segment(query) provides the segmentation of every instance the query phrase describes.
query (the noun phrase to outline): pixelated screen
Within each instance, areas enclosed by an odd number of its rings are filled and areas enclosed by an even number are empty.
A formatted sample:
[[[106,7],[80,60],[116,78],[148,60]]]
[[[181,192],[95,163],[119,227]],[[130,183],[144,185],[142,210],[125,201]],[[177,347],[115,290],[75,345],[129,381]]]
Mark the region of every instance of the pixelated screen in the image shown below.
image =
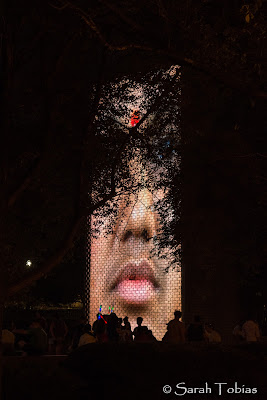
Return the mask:
[[[140,315],[143,319],[143,325],[147,326],[159,341],[165,335],[167,322],[172,319],[175,310],[181,310],[181,277],[180,262],[176,255],[180,245],[174,238],[169,228],[174,216],[170,187],[173,183],[174,175],[178,186],[180,158],[179,150],[171,143],[179,143],[180,117],[179,96],[180,92],[179,85],[180,73],[177,65],[166,71],[158,71],[136,80],[127,77],[108,84],[104,88],[95,122],[96,134],[109,143],[116,142],[115,150],[110,156],[110,173],[114,176],[116,192],[112,198],[90,216],[88,220],[88,258],[86,279],[89,320],[92,325],[101,306],[102,315],[114,312],[121,318],[128,316],[132,331],[136,325],[136,320]],[[103,190],[111,183],[108,172],[104,177],[97,176],[92,187],[91,196],[95,201],[103,196]]]

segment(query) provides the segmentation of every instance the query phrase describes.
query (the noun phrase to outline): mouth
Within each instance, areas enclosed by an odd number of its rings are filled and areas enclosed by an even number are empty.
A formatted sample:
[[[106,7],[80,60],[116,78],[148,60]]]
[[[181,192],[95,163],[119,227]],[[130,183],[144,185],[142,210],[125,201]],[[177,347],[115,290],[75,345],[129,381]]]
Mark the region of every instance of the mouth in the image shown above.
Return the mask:
[[[159,291],[159,285],[155,277],[153,270],[151,266],[147,260],[136,261],[127,263],[122,269],[112,286],[111,290],[118,294],[118,296],[128,303],[135,304],[140,304],[148,302],[151,297]]]

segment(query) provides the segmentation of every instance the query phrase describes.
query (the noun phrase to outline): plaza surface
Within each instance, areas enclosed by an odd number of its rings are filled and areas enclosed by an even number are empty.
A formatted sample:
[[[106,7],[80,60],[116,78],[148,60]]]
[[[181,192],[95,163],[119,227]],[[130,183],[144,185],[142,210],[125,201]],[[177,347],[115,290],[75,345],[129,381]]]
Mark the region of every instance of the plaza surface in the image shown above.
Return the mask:
[[[266,364],[267,346],[264,342],[254,345],[233,346],[198,344],[189,344],[172,346],[159,342],[151,344],[123,344],[119,343],[95,344],[84,346],[68,356],[18,357],[6,357],[4,361],[3,390],[5,400],[35,398],[39,400],[70,399],[74,400],[97,399],[137,399],[156,400],[186,398],[197,400],[227,399],[231,400],[242,399],[250,399],[265,400],[267,396]],[[248,393],[252,388],[257,389],[257,393]],[[218,383],[227,383],[222,385],[220,395]],[[180,388],[175,387],[180,383]],[[188,388],[187,394],[184,387]]]

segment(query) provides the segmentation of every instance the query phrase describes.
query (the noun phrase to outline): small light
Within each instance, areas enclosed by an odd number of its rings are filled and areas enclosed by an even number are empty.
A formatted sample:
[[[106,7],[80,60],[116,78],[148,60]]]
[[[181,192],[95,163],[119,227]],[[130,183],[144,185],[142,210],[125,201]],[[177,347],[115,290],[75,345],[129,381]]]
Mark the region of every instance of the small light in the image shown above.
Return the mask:
[[[30,267],[32,264],[31,260],[27,260],[26,262],[26,266]]]

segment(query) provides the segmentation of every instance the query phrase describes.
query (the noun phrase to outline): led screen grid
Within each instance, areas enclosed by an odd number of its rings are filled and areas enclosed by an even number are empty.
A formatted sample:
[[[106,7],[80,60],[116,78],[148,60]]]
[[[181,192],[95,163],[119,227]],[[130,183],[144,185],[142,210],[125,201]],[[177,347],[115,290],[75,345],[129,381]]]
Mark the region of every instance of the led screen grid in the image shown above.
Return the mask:
[[[127,315],[133,330],[136,325],[136,318],[140,316],[144,319],[142,323],[152,330],[153,335],[159,340],[165,335],[167,322],[172,319],[174,311],[181,308],[181,273],[179,268],[169,268],[172,257],[172,251],[168,246],[159,253],[154,250],[158,247],[157,237],[163,226],[162,216],[159,210],[159,203],[164,209],[165,220],[171,217],[173,211],[168,204],[168,197],[158,183],[166,170],[166,177],[169,169],[159,164],[155,165],[149,161],[140,149],[131,149],[127,156],[128,163],[132,182],[145,182],[133,192],[122,191],[115,199],[113,203],[116,213],[110,217],[112,213],[108,214],[94,213],[88,220],[89,230],[85,295],[86,299],[86,308],[91,325],[95,319],[101,305],[103,314],[107,314],[113,311],[117,316],[123,318]],[[141,118],[145,111],[143,104],[148,92],[147,86],[143,91],[142,85],[127,80],[132,89],[132,93],[136,93],[136,100],[131,95],[131,101],[125,102],[123,113],[131,122],[131,114],[133,110],[140,110]],[[96,226],[98,226],[98,234],[92,234]],[[165,203],[165,208],[161,205]]]

